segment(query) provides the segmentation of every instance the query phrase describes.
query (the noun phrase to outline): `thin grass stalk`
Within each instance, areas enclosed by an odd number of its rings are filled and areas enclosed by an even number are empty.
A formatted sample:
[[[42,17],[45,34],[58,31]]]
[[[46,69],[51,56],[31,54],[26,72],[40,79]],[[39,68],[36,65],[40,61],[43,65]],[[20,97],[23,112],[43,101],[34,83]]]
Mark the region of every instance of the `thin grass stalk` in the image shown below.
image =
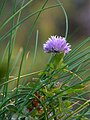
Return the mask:
[[[38,71],[30,73],[20,76],[20,79],[23,78],[33,75],[37,74],[43,71],[41,70],[39,71]],[[0,87],[6,84],[17,80],[19,78],[17,77],[14,78],[1,84],[0,83]],[[4,78],[3,77],[3,79],[4,79]]]
[[[68,17],[66,11],[60,1],[61,0],[57,0],[57,1],[62,9],[65,16],[66,26],[65,37],[67,40],[68,30]]]
[[[7,69],[6,77],[5,81],[8,81],[9,79],[9,74],[10,68],[10,64],[12,52],[12,34],[14,33],[11,32],[10,40],[9,45],[8,56]],[[8,83],[4,86],[3,91],[3,99],[7,98],[8,88]],[[12,11],[14,14],[14,10],[16,3],[15,1],[15,3]],[[5,118],[5,114],[2,115],[2,120]],[[14,19],[12,19],[12,27],[14,24]],[[2,100],[2,102],[3,102],[3,101]]]
[[[86,62],[86,61],[90,60],[90,56],[86,56],[88,57],[86,58],[83,59],[83,58],[74,64],[69,67],[68,70],[72,70],[78,66],[82,63]],[[69,62],[68,66],[70,64]]]
[[[5,6],[7,2],[7,0],[4,0],[1,6],[0,11],[0,18],[2,14]]]
[[[0,30],[12,19],[22,10],[32,2],[34,0],[31,0],[28,2],[22,7],[17,11],[9,18],[1,25]]]
[[[61,88],[70,81],[70,83],[72,79],[76,76],[77,76],[77,71],[78,71],[80,66],[82,65],[80,64],[74,73],[73,75],[73,71],[71,74],[70,72],[71,76],[70,75],[69,79],[64,80],[63,85],[62,83]],[[75,74],[76,74],[76,75],[75,76]],[[81,79],[82,79],[82,78],[81,77]]]
[[[85,103],[75,110],[74,110],[73,114],[72,112],[69,116],[66,116],[68,117],[64,119],[67,120],[73,115],[75,115],[81,111],[85,108],[89,106],[90,100],[87,100]]]
[[[44,8],[42,9],[44,10],[40,9],[42,10],[36,10],[38,11],[34,12],[23,19],[17,24],[6,33],[5,34],[5,35],[0,38],[0,42],[1,41],[8,37],[11,31],[13,30],[20,25],[25,21],[31,17],[37,14],[41,11],[44,11],[52,8],[60,6],[61,5],[56,4],[58,5],[54,5]]]
[[[32,70],[36,57],[38,44],[38,31],[37,29],[36,36],[36,41],[35,45],[34,54],[30,68],[29,73],[33,71]],[[25,85],[28,79],[28,77],[27,77],[24,83],[24,85]]]
[[[45,106],[41,101],[35,94],[34,96],[40,103],[43,108],[43,109],[45,113],[45,120],[48,120],[48,114]]]
[[[69,60],[70,62],[73,61],[71,62],[75,61],[76,58],[77,60],[81,58],[88,54],[90,55],[90,46],[87,47],[79,52],[78,52],[74,55],[71,57],[70,58],[72,59]],[[80,55],[80,58],[79,57]]]
[[[13,63],[12,67],[10,71],[10,76],[14,70],[14,68],[16,72],[16,68],[15,68],[21,56],[23,49],[21,47],[18,53],[14,62],[13,61],[14,65]]]
[[[90,37],[87,38],[82,42],[78,45],[77,44],[77,48],[76,46],[66,57],[65,55],[65,60],[67,60],[76,53],[82,48],[80,47],[83,47],[86,43],[90,42]]]
[[[4,50],[1,58],[0,59],[0,63],[1,65],[5,57],[9,44],[9,42],[8,42]]]
[[[18,86],[19,84],[21,71],[24,58],[25,54],[28,44],[29,41],[32,35],[32,33],[35,27],[35,25],[42,11],[40,11],[37,16],[34,22],[33,23],[33,24],[30,30],[30,36],[29,34],[28,39],[25,45],[22,57],[20,65],[18,77],[17,84],[17,89],[16,94],[18,91]],[[41,9],[43,10],[43,9],[47,3],[49,1],[47,0],[46,0]],[[19,98],[16,98],[16,102],[17,100]]]
[[[9,79],[9,74],[10,68],[10,64],[12,52],[12,42],[13,44],[12,39],[13,33],[11,32],[10,40],[9,45],[8,58],[7,69],[6,80],[4,81],[8,81]],[[5,89],[3,94],[5,95],[5,99],[7,97],[8,87],[8,83],[6,84],[4,89]],[[13,14],[15,12],[16,0],[15,2],[13,10]],[[14,19],[12,19],[12,27],[14,24]]]
[[[85,115],[87,111],[88,112],[90,108],[88,105],[87,108],[86,107],[78,117],[77,120],[79,120],[83,117],[81,116],[87,116]]]

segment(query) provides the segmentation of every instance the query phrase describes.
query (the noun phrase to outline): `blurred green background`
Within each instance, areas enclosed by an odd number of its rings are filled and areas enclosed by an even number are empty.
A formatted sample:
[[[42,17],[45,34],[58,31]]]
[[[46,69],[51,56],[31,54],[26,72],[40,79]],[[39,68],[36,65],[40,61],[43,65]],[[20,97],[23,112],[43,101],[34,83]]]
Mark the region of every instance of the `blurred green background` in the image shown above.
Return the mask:
[[[36,32],[37,30],[39,31],[39,35],[37,52],[36,56],[35,61],[32,67],[33,68],[32,71],[34,71],[42,69],[46,64],[50,55],[44,53],[43,48],[43,44],[51,35],[55,35],[64,36],[65,34],[65,17],[63,12],[59,5],[58,7],[56,7],[43,11],[39,18],[37,22],[31,38],[28,45],[24,61],[22,72],[22,74],[28,73],[30,70],[31,65],[32,63],[35,45]],[[90,0],[61,0],[61,2],[63,5],[67,13],[69,22],[69,28],[67,41],[68,40],[72,46],[72,49],[79,43],[90,35]],[[33,23],[36,17],[36,15],[34,15],[34,16],[29,19],[28,19],[23,23],[20,25],[16,35],[16,40],[13,52],[12,54],[11,67],[12,69],[12,66],[15,62],[17,56],[17,54],[20,58],[11,73],[12,76],[17,76],[18,72],[19,62],[20,64],[21,57],[25,43],[27,40],[30,33],[30,30]],[[30,14],[40,9],[44,3],[46,1],[44,0],[35,0],[23,10],[22,11],[20,18],[20,20],[21,20]],[[0,21],[0,25],[8,18],[12,15],[13,7],[15,3],[15,0],[7,0],[4,8],[1,15]],[[6,38],[1,42],[0,43],[0,55],[2,59],[3,51],[4,51],[7,44],[10,39],[9,35],[7,38]],[[0,31],[0,35],[1,37],[12,28],[12,21],[11,21]],[[49,0],[46,6],[47,7],[51,6],[52,5],[58,4],[59,3],[55,0]],[[22,0],[16,0],[16,11],[21,8]],[[18,13],[14,18],[14,24],[16,24]],[[7,50],[4,61],[6,61],[5,64],[7,63],[7,56],[8,48]],[[0,0],[0,8],[2,8],[3,2],[3,0]],[[24,5],[25,4],[30,0],[25,0],[25,1]]]

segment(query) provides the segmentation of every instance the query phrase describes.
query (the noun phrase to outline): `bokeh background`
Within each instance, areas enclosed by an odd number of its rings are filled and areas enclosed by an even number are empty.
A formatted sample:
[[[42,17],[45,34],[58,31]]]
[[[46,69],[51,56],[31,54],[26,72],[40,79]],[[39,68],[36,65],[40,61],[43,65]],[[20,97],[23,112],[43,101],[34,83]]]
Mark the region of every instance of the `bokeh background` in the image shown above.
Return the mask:
[[[65,17],[63,12],[59,5],[58,7],[54,7],[54,8],[43,11],[38,20],[36,24],[31,38],[28,45],[24,62],[22,72],[22,74],[28,73],[30,69],[32,63],[35,45],[36,32],[37,30],[39,31],[39,35],[37,52],[36,57],[34,65],[33,63],[32,71],[43,69],[45,66],[48,60],[48,58],[50,55],[44,53],[43,48],[43,43],[52,35],[57,35],[64,36],[65,34]],[[67,13],[69,22],[69,28],[67,40],[69,41],[72,46],[72,49],[78,44],[90,35],[90,0],[61,0],[61,2],[63,5]],[[29,36],[31,27],[36,17],[36,15],[34,15],[34,16],[29,19],[28,19],[23,23],[20,25],[16,35],[16,40],[12,56],[11,65],[14,64],[14,60],[19,52],[21,57],[23,50],[23,48]],[[35,0],[23,10],[21,14],[20,19],[21,20],[27,16],[28,15],[33,13],[41,8],[45,1],[46,0]],[[15,0],[7,0],[5,6],[1,15],[0,21],[0,25],[8,18],[12,15],[13,5],[14,7],[15,1]],[[0,55],[2,56],[4,50],[7,44],[10,39],[9,35],[8,37],[3,40],[0,45]],[[12,21],[10,21],[2,30],[0,33],[1,38],[12,26]],[[18,61],[11,75],[17,76],[18,70],[18,68],[20,61]],[[46,6],[47,7],[58,4],[59,3],[55,0],[49,0]],[[22,0],[16,0],[16,6],[16,10],[20,9],[22,2]],[[14,24],[16,24],[17,19],[18,15],[16,15],[16,17],[14,19]],[[3,0],[0,0],[0,9],[3,4]],[[25,0],[24,3],[25,4],[30,0]],[[5,56],[5,60],[7,59]],[[6,63],[5,61],[4,65]],[[1,70],[2,68],[2,67],[0,68]]]

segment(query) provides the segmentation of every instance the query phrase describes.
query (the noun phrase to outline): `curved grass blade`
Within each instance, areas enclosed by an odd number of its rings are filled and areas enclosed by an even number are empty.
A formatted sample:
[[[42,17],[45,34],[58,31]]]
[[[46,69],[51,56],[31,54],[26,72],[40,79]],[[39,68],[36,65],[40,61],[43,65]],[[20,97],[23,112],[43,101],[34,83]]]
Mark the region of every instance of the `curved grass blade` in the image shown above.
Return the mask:
[[[16,93],[18,93],[18,89],[20,77],[22,67],[25,54],[28,44],[29,41],[32,35],[32,33],[34,29],[36,23],[42,11],[40,11],[37,16],[35,20],[32,25],[31,29],[30,30],[30,35],[28,36],[28,40],[26,42],[23,53],[20,65],[18,76],[17,86],[17,90]],[[41,9],[43,10],[43,8],[44,8],[48,1],[49,0],[46,0]],[[19,98],[16,98],[16,102],[17,100]]]
[[[66,12],[63,6],[60,1],[61,0],[57,0],[57,1],[61,7],[65,16],[66,24],[66,25],[65,37],[67,40],[68,30],[68,17]]]
[[[4,34],[6,35],[1,36],[0,41],[1,41],[8,37],[11,31],[12,31],[20,25],[25,21],[31,17],[35,15],[40,12],[40,11],[44,11],[48,9],[60,6],[61,5],[56,4],[58,5],[54,5],[44,8],[43,9],[43,10],[42,9],[35,12],[29,15],[20,21],[18,24],[14,25],[14,27],[13,27],[6,33]]]
[[[37,49],[38,45],[38,31],[37,29],[36,36],[36,41],[35,45],[34,54],[30,68],[29,73],[31,72],[36,58]],[[28,79],[28,77],[27,77],[24,83],[24,85],[25,85]]]
[[[1,25],[0,30],[11,20],[22,10],[34,0],[31,0],[28,2],[22,7],[17,11],[8,19]]]

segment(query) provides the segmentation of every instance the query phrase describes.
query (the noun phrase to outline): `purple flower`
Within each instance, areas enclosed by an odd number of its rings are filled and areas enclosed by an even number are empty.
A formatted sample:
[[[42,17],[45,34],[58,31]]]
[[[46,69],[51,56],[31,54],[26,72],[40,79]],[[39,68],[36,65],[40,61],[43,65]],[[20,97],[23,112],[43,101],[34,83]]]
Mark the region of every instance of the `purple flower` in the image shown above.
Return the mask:
[[[70,47],[72,46],[68,44],[70,43],[67,43],[66,39],[65,38],[60,36],[61,37],[57,36],[51,36],[51,39],[50,37],[44,45],[43,43],[43,48],[46,53],[52,53],[50,52],[56,53],[60,53],[64,52],[66,54],[70,52],[68,51],[71,51]]]

